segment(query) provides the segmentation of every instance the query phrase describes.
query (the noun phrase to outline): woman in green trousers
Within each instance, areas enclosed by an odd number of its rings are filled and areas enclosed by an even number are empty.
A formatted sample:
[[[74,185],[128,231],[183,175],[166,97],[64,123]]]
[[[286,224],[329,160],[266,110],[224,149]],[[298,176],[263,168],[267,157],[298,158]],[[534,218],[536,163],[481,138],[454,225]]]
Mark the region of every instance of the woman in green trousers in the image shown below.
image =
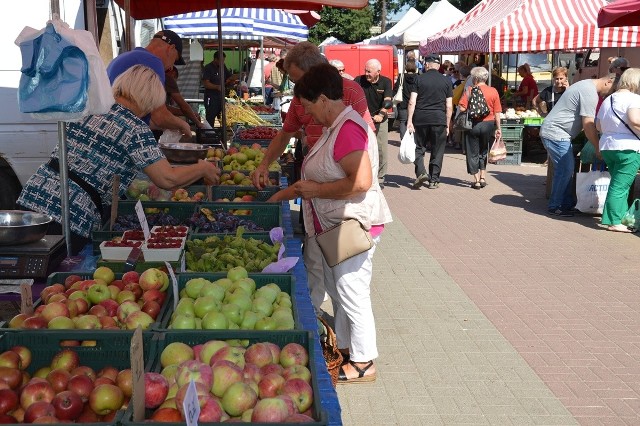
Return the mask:
[[[621,223],[623,217],[628,209],[628,193],[636,178],[640,164],[640,68],[629,68],[622,74],[616,91],[604,100],[598,113],[596,125],[601,134],[600,143],[600,151],[611,175],[611,179],[604,207],[601,223],[607,226],[609,231],[622,232],[634,232],[636,229],[630,229]]]

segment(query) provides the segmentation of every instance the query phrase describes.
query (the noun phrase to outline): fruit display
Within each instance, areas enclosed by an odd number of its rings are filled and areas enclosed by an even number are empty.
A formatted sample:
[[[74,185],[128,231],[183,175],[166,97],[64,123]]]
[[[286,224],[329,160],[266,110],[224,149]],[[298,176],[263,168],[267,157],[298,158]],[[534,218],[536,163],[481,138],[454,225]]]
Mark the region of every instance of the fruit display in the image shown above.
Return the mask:
[[[63,349],[53,355],[49,364],[30,367],[36,372],[32,376],[26,371],[30,366],[32,356],[31,349],[25,346],[15,346],[0,354],[0,358],[13,361],[10,367],[5,366],[0,381],[4,385],[0,390],[0,423],[89,423],[100,422],[113,423],[118,411],[125,408],[131,395],[131,370],[119,370],[108,365],[98,371],[86,365],[81,365],[78,353],[72,348]]]
[[[294,328],[294,318],[291,295],[291,281],[279,276],[282,286],[274,282],[270,282],[270,276],[252,278],[243,267],[236,267],[229,270],[226,275],[187,276],[179,278],[180,298],[171,318],[168,328],[177,329],[231,330],[235,329],[252,330],[290,330]]]
[[[278,261],[278,255],[282,242],[276,241],[271,244],[263,239],[253,238],[243,238],[244,228],[239,226],[235,235],[218,236],[214,235],[203,239],[195,238],[188,240],[186,244],[186,267],[188,272],[225,272],[237,266],[241,266],[250,272],[261,272],[268,264]]]
[[[195,202],[204,200],[205,195],[202,191],[198,191],[190,194],[187,189],[181,188],[176,189],[171,197],[171,201],[186,202],[193,201]]]
[[[186,226],[156,226],[151,229],[149,238],[142,244],[142,251],[146,261],[179,261],[185,242],[188,229]]]
[[[252,105],[249,107],[259,115],[264,114],[274,114],[279,112],[272,107],[267,105]]]
[[[170,214],[163,211],[158,211],[159,209],[154,208],[153,210],[145,209],[148,226],[162,226],[173,225],[171,226],[183,225],[180,220]],[[117,216],[113,227],[113,231],[120,232],[130,230],[141,230],[141,226],[137,216],[134,212],[130,214],[121,214]]]
[[[271,140],[278,134],[278,129],[274,127],[268,126],[257,126],[255,127],[249,128],[241,130],[236,134],[237,139],[242,140]]]
[[[198,422],[254,422],[258,423],[313,422],[318,413],[319,398],[314,402],[314,379],[307,349],[301,343],[293,342],[280,345],[269,341],[254,338],[250,344],[237,340],[202,339],[202,343],[191,345],[174,339],[163,348],[160,355],[161,376],[169,383],[158,395],[166,395],[162,402],[160,397],[153,402],[159,404],[145,416],[152,421],[184,422],[183,403],[190,381],[194,381],[200,408]]]
[[[239,217],[231,212],[219,210],[215,212],[208,208],[201,208],[196,210],[189,221],[194,230],[199,233],[220,233],[235,232],[240,226],[244,227],[248,231],[264,231],[263,227],[259,226],[253,221]]]
[[[128,199],[144,201],[200,201],[205,198],[205,194],[201,191],[195,191],[191,193],[186,189],[180,188],[173,191],[162,190],[149,181],[144,179],[136,179],[130,184],[126,194]]]
[[[10,329],[74,329],[93,330],[97,329],[110,330],[134,330],[139,326],[143,329],[147,329],[158,320],[167,296],[166,292],[169,285],[167,273],[155,268],[149,268],[141,274],[133,271],[127,272],[117,277],[109,267],[101,266],[95,270],[90,278],[73,274],[66,276],[64,283],[58,282],[47,286],[42,292],[33,314],[19,313],[7,323]]]
[[[226,102],[225,105],[226,119],[227,125],[239,124],[258,125],[262,125],[267,123],[252,110],[252,108],[241,103],[236,103]]]

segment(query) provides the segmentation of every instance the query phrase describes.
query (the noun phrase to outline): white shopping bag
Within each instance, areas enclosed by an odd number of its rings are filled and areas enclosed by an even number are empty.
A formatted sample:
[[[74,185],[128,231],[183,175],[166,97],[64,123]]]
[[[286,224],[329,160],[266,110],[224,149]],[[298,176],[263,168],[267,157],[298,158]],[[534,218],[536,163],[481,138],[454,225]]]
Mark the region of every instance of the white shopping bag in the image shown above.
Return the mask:
[[[407,131],[401,141],[400,148],[398,155],[400,162],[404,164],[412,164],[415,160],[415,152],[416,146],[414,137],[414,133]]]
[[[583,213],[596,214],[602,214],[611,178],[609,172],[605,171],[590,171],[576,174],[576,194],[577,200],[576,209]]]

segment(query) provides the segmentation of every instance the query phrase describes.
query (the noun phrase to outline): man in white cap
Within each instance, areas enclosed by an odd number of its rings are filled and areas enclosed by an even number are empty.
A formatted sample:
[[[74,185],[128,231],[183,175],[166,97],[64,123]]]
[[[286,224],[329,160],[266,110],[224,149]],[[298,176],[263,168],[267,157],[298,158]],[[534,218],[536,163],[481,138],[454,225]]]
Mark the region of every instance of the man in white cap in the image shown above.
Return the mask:
[[[408,105],[407,131],[415,132],[416,156],[414,164],[416,179],[413,184],[413,189],[419,189],[424,182],[429,182],[428,189],[435,189],[439,187],[442,166],[447,137],[449,132],[448,125],[451,119],[453,107],[452,100],[452,85],[450,79],[439,73],[440,60],[438,56],[433,55],[425,57],[425,64],[426,72],[418,76],[416,84],[412,90]],[[431,151],[428,172],[425,167],[424,157],[430,145]]]

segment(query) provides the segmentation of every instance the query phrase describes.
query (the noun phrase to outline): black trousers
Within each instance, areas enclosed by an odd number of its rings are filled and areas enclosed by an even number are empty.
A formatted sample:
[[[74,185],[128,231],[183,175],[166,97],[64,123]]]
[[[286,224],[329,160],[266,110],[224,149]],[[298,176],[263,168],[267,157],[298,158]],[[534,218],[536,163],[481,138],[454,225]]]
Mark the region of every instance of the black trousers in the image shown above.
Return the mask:
[[[428,172],[431,182],[440,182],[440,177],[445,149],[447,134],[447,125],[425,125],[425,126],[415,126],[416,158],[414,162],[414,166],[416,177],[427,173],[424,162],[424,158],[430,144],[431,152],[429,163],[429,168]]]
[[[490,121],[477,122],[470,131],[466,132],[465,144],[466,152],[467,172],[473,175],[479,172],[479,170],[485,170],[487,162],[488,150],[490,146],[493,142],[495,137],[495,121]]]

